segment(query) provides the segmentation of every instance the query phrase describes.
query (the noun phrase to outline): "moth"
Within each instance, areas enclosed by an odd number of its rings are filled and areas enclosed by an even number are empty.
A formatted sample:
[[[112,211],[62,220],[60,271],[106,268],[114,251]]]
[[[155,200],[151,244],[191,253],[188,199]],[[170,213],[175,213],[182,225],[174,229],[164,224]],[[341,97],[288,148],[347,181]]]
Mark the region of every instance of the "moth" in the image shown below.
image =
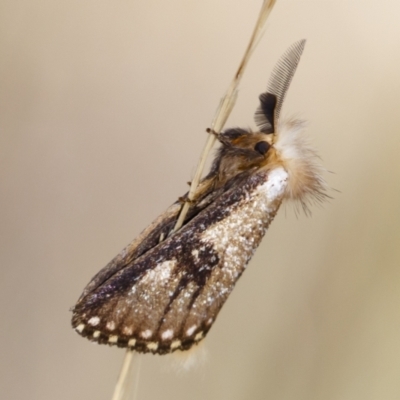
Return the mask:
[[[243,272],[284,199],[295,200],[307,213],[310,203],[322,201],[326,196],[326,186],[317,155],[304,134],[305,122],[295,119],[280,119],[281,107],[304,48],[305,40],[294,44],[287,50],[274,69],[266,92],[260,95],[260,105],[255,114],[258,131],[237,128],[229,129],[217,135],[220,145],[209,172],[203,179],[198,187],[182,229],[172,232],[186,196],[172,205],[95,276],[86,287],[73,309],[72,326],[81,335],[94,342],[129,348],[142,353],[166,354],[178,350],[187,350],[205,338],[221,308]]]

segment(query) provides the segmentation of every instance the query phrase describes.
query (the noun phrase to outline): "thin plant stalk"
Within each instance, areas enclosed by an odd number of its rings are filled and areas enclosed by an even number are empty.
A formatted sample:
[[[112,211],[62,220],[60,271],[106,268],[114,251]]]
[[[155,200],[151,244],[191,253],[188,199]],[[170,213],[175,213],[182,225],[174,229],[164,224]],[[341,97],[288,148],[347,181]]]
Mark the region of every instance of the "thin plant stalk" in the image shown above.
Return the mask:
[[[249,43],[235,75],[225,95],[221,101],[215,116],[211,124],[211,129],[214,133],[219,134],[224,126],[234,106],[237,96],[237,89],[249,60],[262,34],[263,28],[267,19],[277,0],[264,0],[263,4],[261,9]],[[193,177],[188,195],[188,201],[184,203],[177,221],[174,227],[174,232],[182,226],[187,213],[190,207],[190,201],[192,200],[203,173],[204,167],[209,154],[216,140],[216,135],[210,134],[207,140],[199,160],[197,168]],[[123,400],[128,393],[128,380],[133,358],[133,351],[127,350],[114,392],[112,400]],[[134,389],[137,394],[137,381]]]
[[[134,354],[133,350],[127,350],[124,359],[123,363],[113,395],[112,400],[136,400],[138,391],[140,371],[142,357],[138,354]]]
[[[133,355],[133,351],[129,350],[128,350],[125,355],[123,363],[118,379],[117,383],[115,387],[113,395],[112,400],[121,400],[123,397],[128,379],[130,368],[132,364]]]
[[[267,19],[277,0],[264,0],[260,13],[247,48],[236,73],[225,95],[222,100],[215,116],[211,124],[211,130],[217,134],[219,134],[224,126],[232,110],[237,98],[237,89],[249,60],[262,34],[263,28]],[[210,134],[205,145],[192,181],[188,196],[188,201],[184,203],[177,221],[174,227],[174,232],[182,226],[187,213],[190,207],[190,203],[195,193],[203,173],[204,167],[209,154],[216,140],[216,135]]]

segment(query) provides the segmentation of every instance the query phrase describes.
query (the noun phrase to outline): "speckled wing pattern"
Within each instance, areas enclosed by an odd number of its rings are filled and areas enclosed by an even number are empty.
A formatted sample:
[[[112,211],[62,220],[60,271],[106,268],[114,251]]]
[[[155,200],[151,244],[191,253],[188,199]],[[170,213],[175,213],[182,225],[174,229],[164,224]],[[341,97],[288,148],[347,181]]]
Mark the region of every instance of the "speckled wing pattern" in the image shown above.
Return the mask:
[[[73,327],[82,335],[93,341],[131,348],[137,351],[164,354],[179,349],[184,351],[205,337],[226,299],[244,270],[280,205],[287,178],[286,172],[281,168],[276,170],[242,174],[231,188],[226,190],[213,202],[200,212],[179,231],[135,259],[126,259],[126,249],[108,265],[119,265],[111,271],[107,268],[89,284],[73,310]]]

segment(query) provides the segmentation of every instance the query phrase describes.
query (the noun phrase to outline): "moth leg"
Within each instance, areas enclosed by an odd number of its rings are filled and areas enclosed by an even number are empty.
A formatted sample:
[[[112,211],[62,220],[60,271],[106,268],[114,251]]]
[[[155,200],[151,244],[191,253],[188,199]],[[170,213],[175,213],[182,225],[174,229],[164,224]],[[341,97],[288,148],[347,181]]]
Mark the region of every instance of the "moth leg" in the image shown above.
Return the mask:
[[[178,202],[182,204],[187,203],[189,203],[191,205],[195,204],[195,201],[193,200],[191,200],[187,197],[182,196],[178,198]]]

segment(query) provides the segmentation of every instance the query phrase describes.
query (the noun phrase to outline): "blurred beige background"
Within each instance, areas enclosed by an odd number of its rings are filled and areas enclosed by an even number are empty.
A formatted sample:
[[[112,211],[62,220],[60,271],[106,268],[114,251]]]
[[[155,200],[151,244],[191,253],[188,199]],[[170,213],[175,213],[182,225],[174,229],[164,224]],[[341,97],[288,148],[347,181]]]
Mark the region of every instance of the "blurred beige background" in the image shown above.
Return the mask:
[[[110,399],[123,356],[123,350],[90,344],[71,330],[69,310],[90,278],[186,189],[206,138],[205,132],[243,54],[260,6],[261,0],[147,1],[0,1],[1,279],[0,399]],[[316,1],[279,0],[269,20],[267,30],[254,55],[242,83],[239,98],[228,125],[253,126],[253,115],[274,63],[292,42],[305,37],[309,40],[283,110],[287,116],[294,113],[309,120],[309,132],[328,170],[335,172],[326,176],[335,199],[314,210],[312,218],[296,217],[291,207],[282,208],[259,250],[222,311],[206,341],[208,360],[205,365],[181,375],[171,370],[169,357],[142,356],[138,399],[168,399],[391,400],[400,398],[400,215],[400,137],[399,126],[400,84],[400,3],[396,1]]]

